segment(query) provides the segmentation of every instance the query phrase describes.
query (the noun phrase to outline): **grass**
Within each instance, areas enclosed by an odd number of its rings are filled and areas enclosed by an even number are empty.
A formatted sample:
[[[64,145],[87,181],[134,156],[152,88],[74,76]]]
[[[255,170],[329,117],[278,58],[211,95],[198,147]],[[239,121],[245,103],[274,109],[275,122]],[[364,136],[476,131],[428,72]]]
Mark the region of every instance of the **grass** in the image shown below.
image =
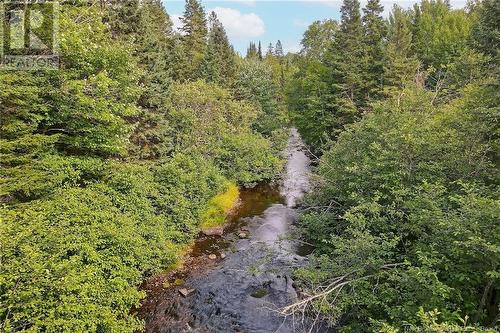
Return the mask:
[[[224,224],[226,217],[230,211],[236,204],[238,200],[239,196],[239,190],[237,186],[233,183],[228,183],[225,192],[217,195],[210,200],[206,211],[202,214],[202,218],[201,229],[208,229],[221,226]]]

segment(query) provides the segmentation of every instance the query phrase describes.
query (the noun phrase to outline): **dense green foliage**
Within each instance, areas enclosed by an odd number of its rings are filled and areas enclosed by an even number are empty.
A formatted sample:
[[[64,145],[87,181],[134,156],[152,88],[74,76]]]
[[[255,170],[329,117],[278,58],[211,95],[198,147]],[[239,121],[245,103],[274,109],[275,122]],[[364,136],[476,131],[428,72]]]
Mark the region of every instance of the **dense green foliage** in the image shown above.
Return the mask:
[[[498,278],[499,210],[497,199],[498,194],[493,185],[496,174],[493,150],[497,144],[491,136],[496,125],[492,120],[499,115],[493,107],[497,98],[495,85],[484,88],[471,87],[467,94],[448,105],[437,108],[431,104],[432,94],[423,92],[412,94],[409,90],[398,106],[395,100],[377,105],[372,113],[340,135],[338,141],[322,156],[319,173],[324,181],[319,191],[309,198],[308,205],[323,207],[304,216],[303,224],[309,239],[318,245],[318,271],[306,272],[305,276],[314,276],[314,284],[349,273],[353,282],[339,296],[330,314],[333,321],[344,320],[354,330],[368,318],[376,320],[388,320],[400,327],[403,323],[417,324],[415,316],[420,306],[428,310],[439,309],[444,320],[452,320],[465,315],[485,323],[490,323],[497,309],[479,306],[483,291],[489,280]],[[380,270],[384,265],[397,263],[402,266],[392,269]]]
[[[423,1],[411,10],[405,10],[397,6],[392,10],[389,20],[383,20],[380,1],[368,1],[361,14],[359,0],[345,1],[341,9],[341,20],[337,27],[329,21],[313,23],[304,35],[303,50],[304,59],[298,61],[299,69],[294,83],[289,85],[289,106],[294,120],[301,131],[305,140],[317,150],[344,130],[345,126],[360,119],[364,113],[369,112],[372,108],[370,104],[386,97],[387,92],[394,93],[393,88],[398,91],[413,80],[418,69],[425,69],[427,76],[426,85],[433,87],[441,82],[446,75],[446,67],[465,52],[470,41],[470,36],[476,11],[452,10],[445,1]],[[311,125],[312,118],[323,125],[317,127]],[[491,27],[492,34],[483,38],[493,39],[495,28]],[[316,41],[315,49],[311,49],[312,40]],[[485,24],[493,25],[484,18]],[[477,31],[487,30],[478,27]]]
[[[209,82],[214,82],[229,87],[234,77],[236,69],[236,56],[234,51],[228,40],[226,33],[223,26],[218,19],[215,13],[213,11],[209,17],[210,27],[210,31],[204,57],[202,68],[202,77],[206,79]]]
[[[340,22],[329,20],[314,22],[304,34],[300,55],[285,54],[280,40],[263,51],[261,43],[251,43],[245,59],[235,53],[215,12],[207,16],[199,0],[187,0],[180,33],[176,31],[160,0],[107,0],[63,2],[59,19],[61,69],[50,71],[0,71],[0,331],[14,332],[138,332],[144,324],[133,313],[145,294],[137,286],[151,274],[174,267],[201,228],[219,225],[238,198],[238,186],[248,186],[277,177],[282,169],[288,112],[312,150],[319,155],[316,189],[306,197],[299,225],[305,239],[315,247],[308,265],[296,271],[297,283],[304,292],[303,309],[345,332],[399,332],[407,330],[430,332],[496,332],[499,315],[500,212],[498,186],[499,136],[499,1],[491,0],[472,2],[464,9],[452,9],[446,0],[423,0],[409,10],[394,6],[386,20],[379,0],[369,0],[362,9],[359,0],[344,0]]]
[[[67,2],[61,6],[60,23],[61,69],[53,71],[0,71],[1,153],[0,228],[1,259],[0,278],[0,330],[7,332],[137,332],[143,326],[132,311],[145,295],[137,288],[146,276],[175,265],[186,246],[199,232],[201,223],[216,209],[228,210],[238,193],[236,185],[247,185],[276,177],[281,170],[282,162],[279,152],[284,142],[271,130],[263,130],[258,120],[263,112],[271,114],[282,112],[278,105],[267,102],[278,99],[278,91],[256,100],[239,92],[249,89],[250,84],[239,86],[245,67],[238,62],[221,24],[212,13],[208,31],[204,11],[199,1],[187,1],[182,35],[172,31],[170,18],[159,0],[125,1]],[[270,81],[258,75],[252,87],[259,86],[258,80]],[[284,118],[272,123],[278,127],[284,126]],[[270,70],[262,64],[261,70],[267,74]],[[230,200],[226,200],[222,193],[229,193]]]
[[[357,1],[345,0],[339,29],[321,51],[316,50],[313,57],[307,57],[310,46],[304,44],[304,58],[299,59],[300,72],[290,84],[289,100],[296,122],[304,136],[321,155],[317,172],[317,189],[306,198],[300,224],[306,240],[316,246],[309,265],[297,271],[297,278],[310,297],[305,297],[309,311],[314,312],[344,332],[417,332],[495,332],[499,314],[500,209],[498,188],[499,116],[498,43],[494,43],[498,29],[491,16],[497,2],[486,0],[466,10],[451,10],[446,2],[424,0],[410,11],[394,6],[387,22],[380,19],[381,8],[378,1],[369,1],[361,20]],[[319,31],[316,22],[304,36]],[[344,56],[339,58],[335,45],[340,45]]]

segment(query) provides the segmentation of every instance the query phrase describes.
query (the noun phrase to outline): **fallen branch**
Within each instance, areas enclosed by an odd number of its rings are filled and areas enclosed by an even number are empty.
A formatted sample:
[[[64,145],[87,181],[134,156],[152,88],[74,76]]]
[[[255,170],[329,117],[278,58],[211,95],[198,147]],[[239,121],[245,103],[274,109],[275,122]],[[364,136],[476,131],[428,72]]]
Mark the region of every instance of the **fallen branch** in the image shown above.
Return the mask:
[[[331,294],[338,291],[333,300],[334,304],[344,286],[351,284],[357,281],[368,279],[372,277],[377,276],[377,274],[373,274],[367,275],[352,279],[346,279],[360,270],[357,270],[335,278],[328,285],[324,287],[319,287],[318,289],[322,290],[299,301],[285,307],[279,310],[279,313],[284,316],[288,316],[293,315],[297,312],[301,311],[303,315],[304,314],[308,306],[318,299],[324,299]],[[405,265],[404,263],[394,263],[392,264],[386,264],[382,265],[379,269],[381,270],[397,268],[397,267]]]

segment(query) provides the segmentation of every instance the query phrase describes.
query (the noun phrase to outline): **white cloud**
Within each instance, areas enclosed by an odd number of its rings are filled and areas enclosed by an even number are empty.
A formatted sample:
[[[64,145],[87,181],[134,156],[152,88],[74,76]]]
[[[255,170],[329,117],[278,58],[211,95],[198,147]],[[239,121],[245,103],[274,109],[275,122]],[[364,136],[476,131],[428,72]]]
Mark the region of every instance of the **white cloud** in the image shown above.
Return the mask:
[[[303,28],[307,28],[310,24],[310,23],[301,19],[294,19],[293,21],[293,25],[296,27]]]
[[[257,15],[253,13],[244,14],[235,9],[222,7],[217,7],[207,12],[214,11],[221,22],[224,26],[229,37],[237,39],[244,38],[254,38],[263,35],[265,31],[265,25],[263,20]]]

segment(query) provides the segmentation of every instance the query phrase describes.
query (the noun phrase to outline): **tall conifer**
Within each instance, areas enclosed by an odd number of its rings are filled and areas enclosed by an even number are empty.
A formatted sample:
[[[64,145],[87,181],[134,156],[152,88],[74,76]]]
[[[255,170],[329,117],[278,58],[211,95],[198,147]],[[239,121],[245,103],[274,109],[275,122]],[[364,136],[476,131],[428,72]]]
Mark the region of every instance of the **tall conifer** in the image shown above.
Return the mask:
[[[183,55],[181,71],[181,79],[192,80],[197,79],[200,75],[202,62],[204,57],[208,33],[206,15],[202,6],[198,0],[186,0],[184,16],[181,19],[182,25],[181,30],[183,34],[182,37],[182,47]]]
[[[278,40],[275,47],[274,52],[275,56],[281,59],[282,58],[284,57],[284,53],[282,44],[280,40]]]
[[[332,115],[333,122],[331,127],[335,129],[333,133],[328,133],[330,137],[335,137],[339,131],[343,130],[344,126],[355,121],[360,115],[360,108],[365,105],[364,85],[363,81],[364,35],[360,12],[360,4],[358,0],[344,0],[341,10],[341,21],[340,26],[328,51],[325,55],[325,62],[329,72],[325,79],[329,87],[329,94],[326,94],[322,97]]]
[[[395,94],[403,88],[409,82],[414,78],[418,65],[418,61],[411,55],[412,39],[411,18],[410,14],[399,6],[395,5],[390,15],[389,20],[388,42],[384,70],[384,90],[385,94],[390,96]]]
[[[258,51],[256,46],[254,42],[250,42],[248,49],[247,47],[246,59],[254,59],[258,58]]]
[[[137,118],[136,129],[131,137],[133,144],[132,153],[138,157],[151,159],[159,157],[167,152],[169,144],[168,126],[166,119],[167,106],[170,93],[170,89],[173,79],[173,65],[174,61],[173,52],[172,23],[160,0],[143,0],[140,7],[140,19],[135,38],[136,54],[139,63],[142,67],[141,85],[143,88],[139,103],[141,110]]]
[[[384,9],[379,0],[369,0],[366,6],[363,10],[364,14],[362,21],[364,26],[365,59],[364,75],[365,93],[368,99],[378,99],[381,95],[383,80],[383,74],[384,70],[383,66],[384,50],[384,39],[387,31],[385,22],[381,15]]]
[[[225,30],[221,22],[219,21],[215,12],[211,12],[209,19],[210,30],[209,37],[202,68],[202,77],[204,78],[209,82],[214,82],[228,87],[235,73],[235,54],[230,44]]]
[[[275,51],[274,50],[274,45],[271,43],[269,43],[266,54],[266,57],[273,56]]]

